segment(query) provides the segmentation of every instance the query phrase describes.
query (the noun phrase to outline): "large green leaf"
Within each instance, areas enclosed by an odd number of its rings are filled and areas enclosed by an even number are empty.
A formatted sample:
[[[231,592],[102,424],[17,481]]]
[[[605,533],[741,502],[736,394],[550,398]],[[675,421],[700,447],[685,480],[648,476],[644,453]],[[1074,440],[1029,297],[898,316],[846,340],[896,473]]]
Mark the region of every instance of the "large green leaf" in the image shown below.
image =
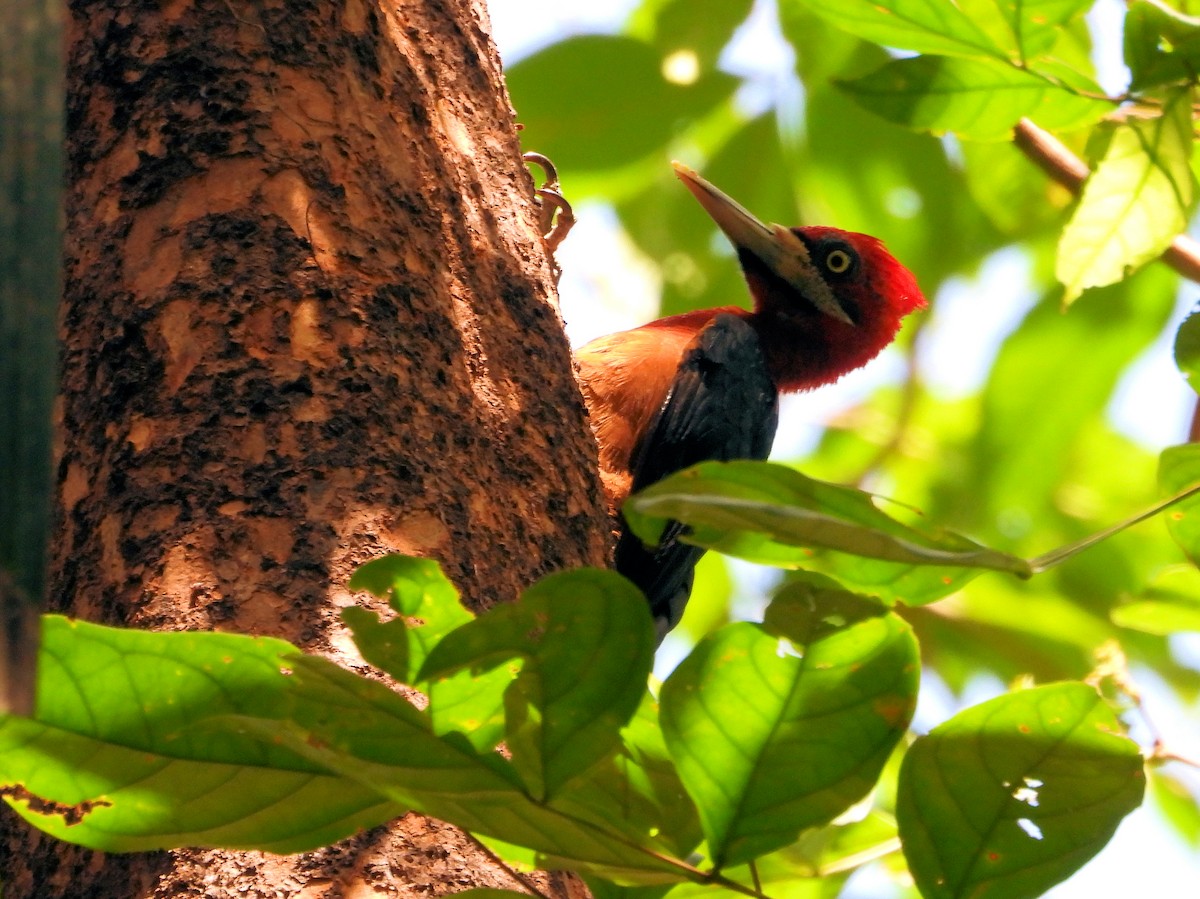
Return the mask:
[[[1160,113],[1147,118],[1133,115],[1113,126],[1103,156],[1085,185],[1081,200],[1063,233],[1059,246],[1056,275],[1066,288],[1064,302],[1072,302],[1087,288],[1116,283],[1131,271],[1160,255],[1186,227],[1195,203],[1195,179],[1190,168],[1193,134],[1190,88],[1173,92]]]
[[[369,786],[338,775],[283,748],[246,737],[233,728],[211,723],[215,715],[255,715],[267,722],[282,714],[293,682],[289,672],[294,647],[280,640],[211,633],[155,633],[107,628],[46,615],[39,669],[39,704],[34,718],[0,717],[0,777],[9,803],[26,819],[58,838],[107,851],[135,851],[184,846],[216,846],[294,852],[320,847],[401,814],[407,809],[385,799]]]
[[[955,5],[945,0],[842,0],[837,4],[822,0],[790,0],[848,32],[883,46],[932,54],[1003,56],[1003,52],[988,35]]]
[[[1069,876],[1106,844],[1122,818],[1141,803],[1145,785],[1141,754],[1096,690],[1081,683],[1060,683],[1012,693],[968,709],[916,741],[910,748],[902,766],[897,804],[900,834],[912,874],[926,899],[975,896],[1033,897]]]
[[[686,870],[670,859],[666,847],[649,836],[644,848],[616,828],[584,819],[534,800],[522,786],[518,774],[499,753],[478,753],[465,743],[433,734],[427,717],[383,685],[358,677],[320,658],[305,656],[292,659],[294,677],[290,721],[282,722],[244,716],[233,719],[244,731],[274,745],[284,745],[312,762],[420,812],[445,820],[467,830],[530,850],[541,865],[574,867],[630,882],[664,882],[686,878]]]
[[[1114,109],[1113,102],[1076,93],[1033,71],[988,59],[975,59],[923,56],[893,61],[863,77],[839,82],[859,103],[889,121],[938,134],[953,132],[963,138],[982,140],[1007,140],[1021,117],[1032,117],[1046,128],[1072,128],[1093,123]]]
[[[915,703],[919,664],[916,644],[906,623],[879,608],[841,628],[832,627],[830,618],[843,619],[844,607],[821,616],[819,591],[793,591],[776,601],[765,626],[740,623],[727,626],[704,639],[663,685],[661,726],[683,782],[698,806],[711,859],[717,868],[740,864],[792,842],[801,829],[831,820],[871,790],[889,754],[906,729]]]
[[[614,750],[622,727],[628,722],[642,699],[653,661],[654,633],[645,599],[626,579],[610,571],[585,569],[551,575],[529,588],[516,603],[498,606],[446,636],[430,653],[419,679],[434,681],[465,669],[480,672],[502,668],[508,677],[504,698],[507,748],[530,794],[538,801],[558,793],[565,783]],[[514,676],[507,665],[515,659],[524,662]]]
[[[652,544],[670,519],[689,525],[686,541],[737,556],[782,567],[802,567],[812,563],[814,547],[893,564],[892,573],[898,578],[916,564],[938,568],[937,578],[957,579],[960,569],[992,569],[1028,577],[1030,570],[1025,560],[979,545],[957,534],[924,532],[902,524],[879,510],[870,495],[855,489],[813,480],[786,466],[773,463],[740,461],[705,463],[666,478],[631,498],[623,508],[628,522],[638,535]]]

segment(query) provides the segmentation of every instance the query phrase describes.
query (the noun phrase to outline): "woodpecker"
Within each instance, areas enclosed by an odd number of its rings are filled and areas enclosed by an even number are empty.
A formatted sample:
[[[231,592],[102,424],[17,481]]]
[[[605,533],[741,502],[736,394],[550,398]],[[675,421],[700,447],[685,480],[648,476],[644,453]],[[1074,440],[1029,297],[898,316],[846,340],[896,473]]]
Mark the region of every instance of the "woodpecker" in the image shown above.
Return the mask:
[[[753,311],[732,305],[671,316],[592,341],[576,352],[580,381],[599,448],[602,481],[618,532],[614,566],[646,593],[660,639],[678,623],[690,593],[695,565],[704,551],[681,541],[682,527],[673,523],[656,547],[646,547],[628,529],[618,511],[628,495],[690,465],[709,460],[765,459],[770,451],[778,420],[778,394],[809,390],[834,381],[872,359],[894,339],[906,315],[927,305],[914,276],[872,236],[819,226],[789,228],[765,224],[689,167],[673,162],[676,174],[734,246],[753,302]]]

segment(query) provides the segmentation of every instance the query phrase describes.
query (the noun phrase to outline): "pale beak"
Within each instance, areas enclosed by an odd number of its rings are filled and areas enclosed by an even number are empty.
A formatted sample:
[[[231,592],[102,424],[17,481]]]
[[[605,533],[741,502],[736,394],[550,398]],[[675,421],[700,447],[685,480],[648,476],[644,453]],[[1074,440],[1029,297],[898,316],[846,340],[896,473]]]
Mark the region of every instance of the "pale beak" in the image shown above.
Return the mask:
[[[776,275],[795,289],[821,312],[850,325],[854,323],[812,261],[806,245],[794,232],[778,224],[765,225],[740,204],[682,163],[671,162],[676,174],[736,248],[748,251],[759,259]]]

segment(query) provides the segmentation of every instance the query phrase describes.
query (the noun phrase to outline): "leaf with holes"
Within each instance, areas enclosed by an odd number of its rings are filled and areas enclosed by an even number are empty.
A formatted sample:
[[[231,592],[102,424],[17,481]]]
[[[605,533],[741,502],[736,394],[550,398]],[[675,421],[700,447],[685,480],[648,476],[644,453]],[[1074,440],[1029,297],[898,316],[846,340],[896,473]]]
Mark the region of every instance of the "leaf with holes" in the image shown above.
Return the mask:
[[[898,826],[908,864],[924,898],[941,899],[988,895],[1015,899],[1034,897],[1070,876],[1108,842],[1123,817],[1140,804],[1146,787],[1141,755],[1110,708],[1093,688],[1081,683],[1059,683],[1017,692],[971,707],[914,742],[902,763],[897,801]]]

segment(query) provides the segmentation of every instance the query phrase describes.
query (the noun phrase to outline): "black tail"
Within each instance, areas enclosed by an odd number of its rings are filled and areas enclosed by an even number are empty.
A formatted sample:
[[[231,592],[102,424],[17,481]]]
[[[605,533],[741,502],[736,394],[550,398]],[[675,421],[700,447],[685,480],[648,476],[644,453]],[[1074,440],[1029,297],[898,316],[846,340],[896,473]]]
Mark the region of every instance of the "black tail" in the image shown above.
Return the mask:
[[[705,327],[686,349],[670,389],[658,413],[635,448],[632,461],[632,490],[636,492],[679,470],[707,460],[766,459],[776,431],[778,415],[777,390],[767,370],[759,339],[751,325],[734,314],[721,314]],[[623,523],[615,555],[616,569],[637,584],[647,596],[661,638],[680,621],[691,591],[695,566],[705,551],[680,541],[683,526],[673,521],[657,547],[646,547]]]

